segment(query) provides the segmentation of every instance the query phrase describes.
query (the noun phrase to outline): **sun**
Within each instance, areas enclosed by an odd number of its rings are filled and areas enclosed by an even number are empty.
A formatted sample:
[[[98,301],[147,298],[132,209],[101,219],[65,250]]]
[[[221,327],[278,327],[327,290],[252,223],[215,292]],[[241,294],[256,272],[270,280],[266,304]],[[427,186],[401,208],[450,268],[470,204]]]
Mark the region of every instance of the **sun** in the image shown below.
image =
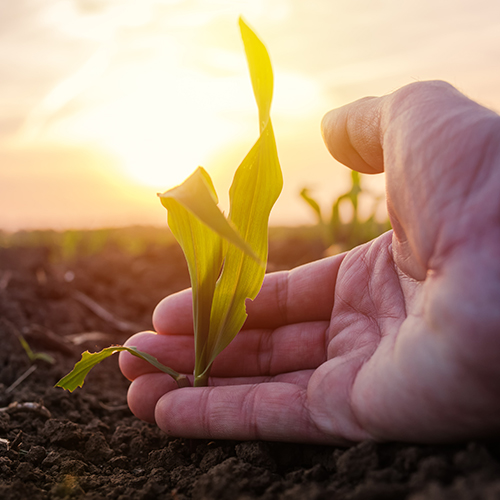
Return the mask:
[[[239,99],[240,105],[250,100],[235,79],[217,78],[195,71],[171,71],[166,75],[157,70],[137,80],[132,68],[130,74],[122,75],[123,79],[128,82],[127,88],[120,88],[111,99],[97,105],[83,107],[76,115],[57,121],[52,127],[51,134],[65,139],[78,138],[97,145],[116,157],[123,173],[137,182],[163,191],[180,183],[199,166],[205,166],[210,157],[243,133],[245,126],[245,113],[239,117],[234,115],[235,104]]]
[[[117,156],[124,172],[138,183],[162,189],[166,189],[178,184],[200,165],[204,165],[212,155],[232,138],[231,124],[222,119],[210,106],[204,106],[197,102],[196,95],[203,95],[203,82],[199,81],[192,91],[193,98],[178,93],[177,85],[172,85],[170,89],[163,88],[158,92],[127,96],[126,102],[117,102],[113,110],[102,111],[108,117],[107,124],[100,133],[102,145]]]

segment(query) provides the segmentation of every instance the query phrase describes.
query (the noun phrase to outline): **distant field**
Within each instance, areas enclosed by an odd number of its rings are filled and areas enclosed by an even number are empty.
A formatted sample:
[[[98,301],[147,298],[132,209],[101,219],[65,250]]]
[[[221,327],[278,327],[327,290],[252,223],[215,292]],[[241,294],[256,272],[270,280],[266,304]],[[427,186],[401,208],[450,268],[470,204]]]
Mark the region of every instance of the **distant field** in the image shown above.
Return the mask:
[[[317,220],[317,225],[289,227],[270,227],[270,254],[278,248],[281,255],[287,252],[296,255],[288,261],[290,265],[300,263],[304,260],[311,260],[320,256],[342,252],[372,239],[391,228],[389,220],[379,220],[376,216],[378,207],[383,201],[383,197],[374,194],[363,187],[363,175],[353,171],[351,175],[351,184],[348,190],[333,201],[329,212],[325,215],[309,190],[303,189],[301,193],[302,199],[314,213]],[[70,259],[76,257],[93,255],[105,250],[118,250],[135,255],[140,254],[154,247],[168,247],[176,242],[168,227],[131,226],[120,228],[106,228],[95,230],[68,230],[62,231],[46,230],[21,231],[14,233],[8,233],[0,230],[0,247],[30,247],[43,246],[50,247],[52,258]],[[371,200],[372,209],[369,216],[364,219],[359,216],[359,208],[361,196]],[[343,209],[351,213],[346,221],[341,215]],[[301,251],[306,253],[307,257],[299,255]]]
[[[93,255],[112,248],[132,254],[140,254],[152,247],[167,247],[176,243],[173,236],[167,227],[163,228],[138,226],[120,228],[105,228],[97,230],[67,230],[63,231],[47,230],[40,230],[22,231],[11,233],[0,231],[0,247],[33,247],[44,246],[52,248],[52,253],[56,258],[69,259],[76,257]],[[389,223],[378,223],[371,220],[356,224],[337,224],[333,232],[325,237],[325,231],[329,233],[329,227],[318,225],[291,227],[270,227],[270,245],[284,245],[289,241],[309,243],[322,248],[325,252],[332,241],[333,245],[332,251],[343,251],[365,242],[390,228]]]

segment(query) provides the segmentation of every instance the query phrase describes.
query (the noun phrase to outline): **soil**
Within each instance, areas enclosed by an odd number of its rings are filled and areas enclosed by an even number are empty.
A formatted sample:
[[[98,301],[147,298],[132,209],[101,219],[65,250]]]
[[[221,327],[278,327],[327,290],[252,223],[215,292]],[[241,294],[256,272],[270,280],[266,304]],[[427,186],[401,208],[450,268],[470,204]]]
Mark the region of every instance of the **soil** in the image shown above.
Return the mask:
[[[52,386],[69,371],[84,349],[95,350],[123,341],[135,331],[151,328],[151,312],[162,297],[189,285],[186,268],[179,247],[149,244],[140,254],[132,254],[117,247],[107,246],[99,254],[60,260],[57,247],[0,247],[0,498],[5,500],[72,499],[232,499],[335,499],[342,500],[417,499],[500,499],[500,443],[496,441],[475,441],[450,445],[419,445],[411,443],[378,443],[366,441],[350,448],[270,442],[197,441],[169,438],[154,426],[140,421],[131,414],[126,405],[127,381],[120,374],[114,356],[93,370],[83,388],[71,393]],[[318,242],[290,238],[271,242],[270,270],[282,269],[319,258],[323,250]],[[57,361],[53,365],[42,359],[31,362],[18,339],[21,334],[35,352],[49,354]]]

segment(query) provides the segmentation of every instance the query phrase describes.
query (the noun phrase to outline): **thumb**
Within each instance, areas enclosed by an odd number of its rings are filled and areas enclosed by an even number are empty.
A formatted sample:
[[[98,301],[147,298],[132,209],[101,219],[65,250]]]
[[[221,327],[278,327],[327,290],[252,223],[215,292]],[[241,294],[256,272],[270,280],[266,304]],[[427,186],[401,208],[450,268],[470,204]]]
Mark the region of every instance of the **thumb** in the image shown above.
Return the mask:
[[[322,123],[322,132],[324,141],[329,151],[334,158],[345,165],[359,172],[372,174],[382,172],[384,168],[383,154],[381,142],[380,119],[382,102],[384,98],[367,97],[337,109],[331,111],[324,116]]]

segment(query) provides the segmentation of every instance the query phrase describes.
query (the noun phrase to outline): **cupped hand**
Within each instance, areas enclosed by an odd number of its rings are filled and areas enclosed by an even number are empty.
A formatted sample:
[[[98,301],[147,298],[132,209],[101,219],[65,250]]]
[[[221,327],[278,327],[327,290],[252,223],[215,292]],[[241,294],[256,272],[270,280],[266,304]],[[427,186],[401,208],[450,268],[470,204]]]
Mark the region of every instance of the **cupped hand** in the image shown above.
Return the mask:
[[[210,387],[177,389],[172,379],[126,353],[120,355],[121,370],[132,381],[128,398],[131,409],[138,417],[155,423],[170,435],[194,438],[256,439],[343,444],[364,439],[439,442],[500,434],[500,154],[500,117],[470,100],[442,81],[411,84],[386,97],[364,99],[328,113],[322,123],[326,145],[337,160],[362,173],[386,172],[388,210],[394,230],[344,254],[309,264],[291,271],[268,274],[258,298],[247,306],[249,317],[242,331],[214,362]],[[194,362],[190,291],[186,291],[164,298],[154,313],[155,334],[147,331],[133,336],[127,343],[155,355],[163,363],[182,373],[192,373]]]

